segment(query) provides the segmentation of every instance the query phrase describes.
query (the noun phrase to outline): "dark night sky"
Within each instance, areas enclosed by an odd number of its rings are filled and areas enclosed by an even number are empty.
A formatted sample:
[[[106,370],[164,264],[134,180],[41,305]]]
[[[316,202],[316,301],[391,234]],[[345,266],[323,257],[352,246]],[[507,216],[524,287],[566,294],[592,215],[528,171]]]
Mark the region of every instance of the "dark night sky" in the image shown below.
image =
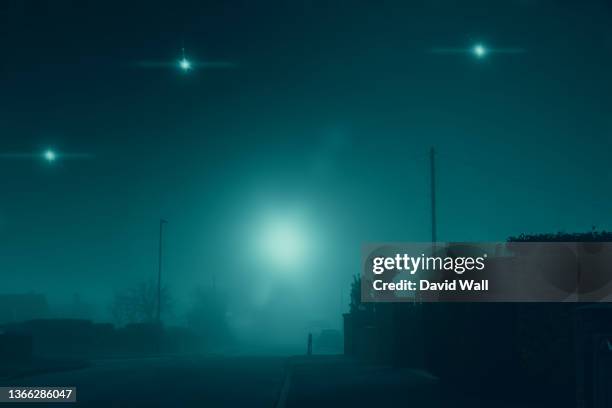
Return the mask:
[[[42,291],[58,298],[77,292],[104,306],[114,291],[155,275],[158,219],[168,218],[166,270],[168,285],[184,297],[194,285],[207,285],[214,270],[221,287],[247,282],[281,303],[290,295],[273,295],[291,286],[305,319],[326,318],[333,321],[353,273],[357,273],[361,241],[429,240],[428,150],[433,144],[439,152],[439,240],[499,240],[523,232],[581,231],[612,228],[612,178],[609,161],[612,144],[612,6],[604,1],[462,1],[406,1],[169,2],[4,1],[0,6],[0,153],[37,153],[50,146],[61,153],[86,153],[92,157],[46,163],[39,159],[0,159],[0,292]],[[310,248],[296,279],[270,275],[249,256],[257,224],[266,212],[302,217]],[[142,60],[177,61],[183,42],[191,59],[234,61],[236,69],[193,71],[185,75],[174,69],[147,69],[137,66]],[[480,61],[468,54],[436,54],[432,48],[469,48],[478,41],[494,48],[522,48],[523,54],[492,54]]]

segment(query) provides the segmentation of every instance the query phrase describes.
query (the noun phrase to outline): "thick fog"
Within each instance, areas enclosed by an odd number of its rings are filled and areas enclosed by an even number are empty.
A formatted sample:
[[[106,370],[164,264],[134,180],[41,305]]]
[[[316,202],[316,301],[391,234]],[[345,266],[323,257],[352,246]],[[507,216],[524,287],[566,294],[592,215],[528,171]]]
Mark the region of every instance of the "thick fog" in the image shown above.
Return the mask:
[[[604,15],[568,45],[564,36],[569,18],[587,18],[558,5],[547,10],[557,17],[515,38],[504,36],[516,16],[536,19],[518,6],[499,11],[507,17],[487,26],[486,16],[443,12],[432,1],[416,6],[418,13],[402,2],[369,12],[367,6],[315,8],[293,3],[266,7],[244,4],[233,13],[223,13],[219,5],[195,14],[196,3],[170,16],[157,7],[124,6],[122,16],[100,4],[95,13],[60,5],[43,10],[14,9],[3,17],[0,129],[0,273],[2,294],[41,294],[48,303],[31,316],[72,317],[122,325],[156,319],[160,219],[164,219],[162,266],[162,322],[167,326],[186,327],[225,339],[215,343],[218,348],[306,348],[307,333],[341,328],[341,314],[348,310],[352,277],[358,273],[360,244],[375,241],[427,241],[430,237],[428,148],[437,147],[439,241],[503,240],[518,233],[592,230],[592,220],[608,219],[610,197],[608,164],[612,125],[600,107],[612,103],[609,84],[610,46],[594,40],[604,28]],[[462,47],[479,38],[479,33],[457,35],[468,19],[487,27],[488,40],[507,47],[521,47],[524,53],[485,60],[430,52],[437,47]],[[149,69],[141,61],[176,61],[182,50],[193,59],[231,61],[232,69]],[[586,54],[600,63],[567,67],[564,60]],[[45,160],[44,149],[54,149],[56,160]]]

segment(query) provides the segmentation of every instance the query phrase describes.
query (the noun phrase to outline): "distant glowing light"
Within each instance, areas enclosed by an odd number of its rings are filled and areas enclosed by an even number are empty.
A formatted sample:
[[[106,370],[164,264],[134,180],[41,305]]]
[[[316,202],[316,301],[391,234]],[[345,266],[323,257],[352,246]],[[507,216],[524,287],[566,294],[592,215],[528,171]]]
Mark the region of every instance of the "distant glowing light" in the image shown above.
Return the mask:
[[[190,61],[184,57],[179,61],[179,66],[181,70],[185,71],[189,71],[192,67],[192,65]]]
[[[487,50],[484,45],[480,44],[476,44],[473,48],[472,51],[474,55],[478,58],[482,58],[486,56],[487,52]]]
[[[307,244],[305,234],[299,223],[292,219],[280,218],[268,221],[263,227],[258,240],[260,245],[260,249],[261,253],[268,261],[285,270],[301,264],[304,260],[307,250]]]
[[[51,162],[55,161],[57,157],[56,153],[52,150],[46,150],[43,155],[45,160],[49,162]]]

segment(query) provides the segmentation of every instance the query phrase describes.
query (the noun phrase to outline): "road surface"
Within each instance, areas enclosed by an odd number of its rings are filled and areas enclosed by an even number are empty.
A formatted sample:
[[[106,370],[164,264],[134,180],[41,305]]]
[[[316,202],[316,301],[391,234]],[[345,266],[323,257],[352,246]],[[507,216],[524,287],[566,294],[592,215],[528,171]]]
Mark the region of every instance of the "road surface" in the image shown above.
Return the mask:
[[[148,358],[95,361],[90,368],[34,376],[11,381],[1,385],[30,386],[77,386],[77,404],[56,404],[53,406],[74,407],[216,407],[260,407],[271,408],[275,406],[279,390],[282,383],[285,359],[277,357],[187,357],[173,358]],[[23,407],[31,404],[20,403],[11,405]],[[47,405],[38,403],[30,406],[41,407]]]
[[[77,404],[54,404],[61,407],[206,407],[291,408],[388,407],[405,406],[423,408],[528,408],[559,405],[519,403],[505,394],[485,397],[442,388],[437,378],[422,370],[400,369],[354,361],[340,356],[284,357],[263,356],[207,357],[139,358],[96,361],[89,368],[28,377],[4,385],[27,386],[77,386]],[[23,408],[27,404],[12,404]],[[45,404],[30,404],[37,408]]]

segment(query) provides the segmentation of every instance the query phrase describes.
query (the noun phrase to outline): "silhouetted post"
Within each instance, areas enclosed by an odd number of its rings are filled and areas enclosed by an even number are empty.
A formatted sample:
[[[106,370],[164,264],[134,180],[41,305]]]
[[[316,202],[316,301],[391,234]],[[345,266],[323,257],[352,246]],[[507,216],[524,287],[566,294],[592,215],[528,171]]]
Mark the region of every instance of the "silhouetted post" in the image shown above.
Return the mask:
[[[312,333],[309,333],[308,336],[307,354],[309,356],[313,355],[312,354]]]
[[[341,287],[340,292],[340,303],[339,307],[340,323],[340,328],[342,328],[343,322],[343,314],[344,306],[343,291]]]
[[[157,323],[161,325],[161,284],[162,264],[162,260],[163,226],[167,221],[163,219],[160,219],[159,235],[158,268],[158,272],[157,309]]]
[[[435,174],[435,151],[433,147],[431,147],[430,152],[430,171],[431,193],[431,226],[432,242],[434,246],[437,241],[437,237],[436,212],[436,197]]]

